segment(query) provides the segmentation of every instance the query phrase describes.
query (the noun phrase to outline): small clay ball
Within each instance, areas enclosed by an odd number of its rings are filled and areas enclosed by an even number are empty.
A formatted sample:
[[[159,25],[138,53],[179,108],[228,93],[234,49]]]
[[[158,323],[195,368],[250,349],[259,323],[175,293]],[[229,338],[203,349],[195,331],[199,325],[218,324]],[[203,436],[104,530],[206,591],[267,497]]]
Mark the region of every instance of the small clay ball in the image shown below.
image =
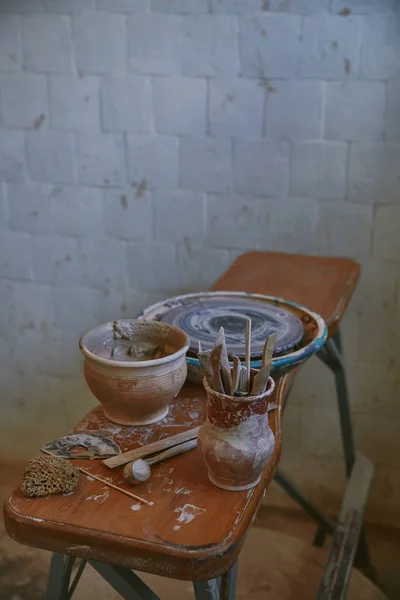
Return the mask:
[[[148,463],[143,460],[139,459],[135,461],[127,464],[124,469],[124,480],[131,485],[137,485],[145,481],[150,477],[151,473],[151,469]]]
[[[42,497],[47,495],[71,492],[77,485],[79,474],[79,470],[68,461],[62,458],[48,456],[36,458],[30,461],[25,469],[22,482],[20,488],[23,495],[29,497]]]

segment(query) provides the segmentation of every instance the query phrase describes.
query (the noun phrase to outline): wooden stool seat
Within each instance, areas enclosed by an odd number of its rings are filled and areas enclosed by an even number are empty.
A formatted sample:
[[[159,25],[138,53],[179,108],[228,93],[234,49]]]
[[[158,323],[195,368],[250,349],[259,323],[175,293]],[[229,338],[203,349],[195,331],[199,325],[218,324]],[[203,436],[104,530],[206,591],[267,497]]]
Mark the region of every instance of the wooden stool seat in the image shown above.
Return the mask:
[[[243,291],[268,295],[273,295],[302,304],[322,316],[328,325],[328,334],[331,338],[336,332],[345,311],[351,299],[360,274],[360,266],[356,261],[345,258],[324,257],[267,252],[248,252],[238,257],[234,262],[215,283],[211,289],[217,291]]]
[[[151,507],[138,503],[123,494],[81,474],[77,487],[71,495],[60,495],[37,499],[26,499],[17,489],[4,504],[4,515],[6,530],[12,538],[24,544],[82,558],[179,579],[196,580],[208,580],[227,572],[236,561],[246,533],[262,498],[266,487],[272,479],[281,452],[280,410],[290,382],[290,375],[280,380],[270,400],[278,403],[280,409],[269,412],[269,421],[276,438],[276,447],[258,486],[248,491],[231,493],[217,488],[209,482],[205,465],[197,448],[152,467],[152,474],[149,481],[133,488],[123,483],[122,469],[109,470],[101,461],[75,461],[79,466],[154,503]],[[199,425],[204,421],[205,393],[203,387],[186,384],[171,406],[168,417],[160,423],[144,427],[127,427],[115,425],[106,419],[101,407],[94,408],[73,431],[109,435],[125,451]]]
[[[294,536],[262,528],[254,527],[249,532],[239,558],[238,577],[236,600],[311,600],[316,597],[317,592],[328,556],[328,550],[313,547],[310,543]],[[164,600],[192,600],[193,596],[191,586],[182,582],[163,580],[145,574],[142,579]],[[358,570],[353,568],[346,600],[387,600],[385,595]]]

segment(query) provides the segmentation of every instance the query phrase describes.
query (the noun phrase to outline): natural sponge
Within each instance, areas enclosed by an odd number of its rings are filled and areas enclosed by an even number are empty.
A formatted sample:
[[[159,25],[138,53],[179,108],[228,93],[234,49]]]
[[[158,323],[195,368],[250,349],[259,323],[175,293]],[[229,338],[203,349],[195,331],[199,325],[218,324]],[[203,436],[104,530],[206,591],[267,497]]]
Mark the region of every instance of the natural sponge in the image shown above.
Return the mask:
[[[50,456],[36,458],[30,461],[25,469],[22,482],[20,488],[23,495],[30,497],[39,497],[54,494],[70,492],[76,487],[78,480],[79,470],[68,461],[62,458],[58,458]]]

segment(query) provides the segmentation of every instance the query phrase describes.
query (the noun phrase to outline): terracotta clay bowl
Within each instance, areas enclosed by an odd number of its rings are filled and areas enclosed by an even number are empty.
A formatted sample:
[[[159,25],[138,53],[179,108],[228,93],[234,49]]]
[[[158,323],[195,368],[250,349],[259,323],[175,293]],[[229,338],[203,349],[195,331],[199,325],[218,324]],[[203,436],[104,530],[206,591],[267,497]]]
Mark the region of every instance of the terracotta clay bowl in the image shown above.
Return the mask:
[[[187,375],[186,353],[189,347],[189,338],[183,331],[171,325],[154,321],[120,320],[100,325],[83,335],[79,343],[80,348],[85,357],[84,373],[86,381],[91,391],[102,405],[105,415],[113,422],[124,425],[146,425],[160,421],[168,414],[169,404],[182,388]]]

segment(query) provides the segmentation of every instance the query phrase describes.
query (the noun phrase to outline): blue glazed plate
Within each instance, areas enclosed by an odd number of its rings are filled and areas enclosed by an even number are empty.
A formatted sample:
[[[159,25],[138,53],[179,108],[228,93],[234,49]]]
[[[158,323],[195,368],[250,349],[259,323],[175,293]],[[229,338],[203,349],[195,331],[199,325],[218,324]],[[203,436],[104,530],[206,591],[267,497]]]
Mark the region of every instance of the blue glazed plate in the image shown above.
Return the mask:
[[[189,294],[161,301],[149,307],[137,316],[139,318],[161,320],[163,315],[178,306],[191,304],[193,298],[201,297],[224,297],[246,299],[251,298],[285,310],[291,312],[301,320],[304,330],[303,337],[295,347],[290,350],[279,355],[275,354],[272,360],[273,375],[278,376],[287,372],[305,362],[319,351],[326,341],[327,335],[327,327],[321,316],[311,311],[306,307],[290,301],[276,297],[242,292],[206,292],[199,294]],[[203,375],[198,359],[193,356],[187,356],[188,372],[188,380],[201,385]],[[262,367],[261,356],[251,360],[251,367],[257,369]]]
[[[160,316],[160,320],[176,326],[189,335],[191,341],[189,352],[196,355],[200,342],[203,350],[212,349],[220,327],[224,327],[227,349],[230,356],[234,354],[241,358],[245,358],[245,337],[246,321],[249,317],[252,323],[251,340],[251,358],[261,357],[267,336],[277,332],[277,338],[275,346],[275,354],[279,354],[290,349],[300,341],[303,335],[303,326],[300,320],[295,315],[284,309],[262,301],[251,296],[239,297],[231,296],[227,294],[223,296],[211,296],[207,294],[200,294],[188,298],[182,298],[183,302],[177,302]]]

